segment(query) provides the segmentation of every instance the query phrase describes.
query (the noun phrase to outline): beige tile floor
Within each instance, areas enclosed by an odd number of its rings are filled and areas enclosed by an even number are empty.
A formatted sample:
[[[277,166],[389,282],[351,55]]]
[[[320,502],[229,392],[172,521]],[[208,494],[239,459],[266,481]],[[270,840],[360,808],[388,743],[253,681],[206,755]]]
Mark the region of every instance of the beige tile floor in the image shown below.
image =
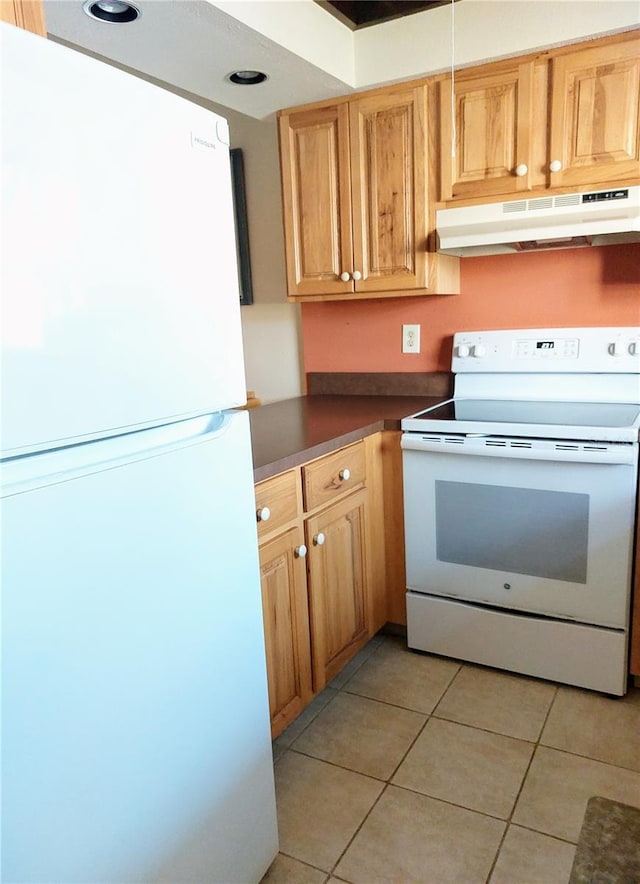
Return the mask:
[[[408,651],[402,637],[378,634],[273,744],[281,852],[264,879],[265,884],[318,884],[341,881],[362,884],[418,882],[425,884],[567,884],[588,797],[599,795],[640,807],[640,689],[634,689],[622,700],[468,664]]]

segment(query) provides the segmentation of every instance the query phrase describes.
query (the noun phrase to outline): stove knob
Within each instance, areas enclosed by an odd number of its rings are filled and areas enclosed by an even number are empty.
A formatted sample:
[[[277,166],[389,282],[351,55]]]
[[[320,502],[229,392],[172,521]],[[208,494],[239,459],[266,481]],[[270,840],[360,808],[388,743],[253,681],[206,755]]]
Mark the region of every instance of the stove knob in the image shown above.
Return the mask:
[[[465,358],[469,356],[471,351],[469,346],[465,344],[461,344],[457,346],[457,356],[460,358]]]
[[[471,355],[476,358],[483,358],[486,354],[486,349],[484,345],[479,344],[471,347]]]
[[[640,355],[640,341],[634,341],[629,344],[628,351],[630,356],[636,356]]]
[[[608,351],[611,356],[617,357],[621,356],[625,354],[625,348],[621,341],[616,341],[610,343],[608,347]]]

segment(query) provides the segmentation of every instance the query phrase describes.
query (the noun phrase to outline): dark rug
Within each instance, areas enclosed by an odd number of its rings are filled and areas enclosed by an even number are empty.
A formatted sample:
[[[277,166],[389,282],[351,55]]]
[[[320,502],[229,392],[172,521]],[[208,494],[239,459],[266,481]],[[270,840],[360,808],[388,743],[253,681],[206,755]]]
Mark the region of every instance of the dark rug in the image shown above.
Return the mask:
[[[569,884],[640,884],[640,809],[601,797],[591,797],[588,802],[576,851]]]

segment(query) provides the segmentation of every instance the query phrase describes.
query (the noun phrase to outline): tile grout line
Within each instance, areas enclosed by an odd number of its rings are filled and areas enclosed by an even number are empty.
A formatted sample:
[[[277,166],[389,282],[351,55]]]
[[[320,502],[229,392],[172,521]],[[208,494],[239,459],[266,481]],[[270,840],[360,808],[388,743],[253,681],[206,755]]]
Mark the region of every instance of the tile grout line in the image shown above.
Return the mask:
[[[387,781],[377,781],[383,783],[383,787],[380,793],[357,827],[333,865],[329,874],[330,877],[334,877],[336,869],[365,824],[371,814],[385,793],[389,785]],[[347,881],[349,879],[341,879]]]
[[[279,849],[278,854],[294,861],[300,864],[319,872],[324,875],[330,877],[331,873],[326,871],[326,870],[314,865],[313,864],[285,852]]]
[[[443,658],[446,659],[451,659],[451,662],[455,662],[459,665],[451,680],[437,701],[431,713],[432,716],[436,716],[437,710],[449,690],[454,684],[460,675],[466,662],[450,658]]]
[[[574,752],[565,748],[560,748],[541,743],[536,745],[536,748],[545,749],[588,761],[628,773],[635,774],[640,776],[640,771],[634,768],[629,768],[611,761],[605,761],[599,758]]]
[[[559,692],[559,687],[555,686],[554,692],[537,737],[533,744],[533,750],[521,781],[520,786],[514,799],[510,814],[505,821],[505,828],[496,851],[494,859],[486,879],[485,884],[490,881],[498,861],[505,841],[508,833],[513,822],[513,816],[517,807],[534,759],[538,750],[543,732]],[[527,829],[538,834],[547,835],[534,829]]]

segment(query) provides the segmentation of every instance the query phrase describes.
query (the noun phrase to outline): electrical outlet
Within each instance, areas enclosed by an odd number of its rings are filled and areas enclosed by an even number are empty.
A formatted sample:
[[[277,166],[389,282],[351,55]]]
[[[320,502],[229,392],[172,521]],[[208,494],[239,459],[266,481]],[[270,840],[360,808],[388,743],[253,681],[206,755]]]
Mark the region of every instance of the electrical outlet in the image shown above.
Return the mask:
[[[404,324],[402,327],[402,352],[407,353],[416,354],[420,353],[420,324]]]

